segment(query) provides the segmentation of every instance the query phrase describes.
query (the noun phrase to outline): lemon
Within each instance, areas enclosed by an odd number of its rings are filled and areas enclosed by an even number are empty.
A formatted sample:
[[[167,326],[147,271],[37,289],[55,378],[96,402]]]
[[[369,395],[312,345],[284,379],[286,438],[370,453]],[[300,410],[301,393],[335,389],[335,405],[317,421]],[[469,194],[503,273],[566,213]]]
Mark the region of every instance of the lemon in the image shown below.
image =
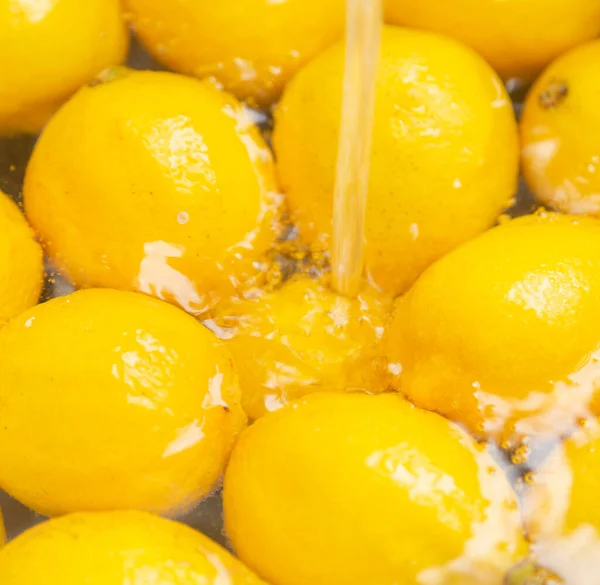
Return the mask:
[[[398,301],[394,317],[390,325],[386,351],[394,375],[393,384],[415,404],[461,422],[477,435],[505,439],[515,436],[562,432],[587,410],[595,389],[595,353],[600,346],[600,222],[548,213],[520,218],[495,228],[450,253],[427,270],[407,295]]]
[[[31,509],[49,515],[80,511],[138,509],[173,515],[186,511],[212,490],[223,469],[235,436],[246,420],[239,404],[239,389],[230,354],[212,334],[190,316],[169,304],[135,293],[93,289],[54,299],[18,316],[0,331],[0,486]]]
[[[403,293],[429,264],[458,245],[490,227],[511,198],[516,186],[518,159],[517,130],[510,102],[500,81],[486,63],[469,49],[451,40],[428,33],[386,26],[383,32],[377,89],[366,222],[366,267],[369,279],[388,294]],[[311,242],[327,241],[330,236],[344,66],[344,45],[338,44],[315,59],[299,72],[287,88],[276,112],[274,138],[279,174],[294,220],[298,223],[302,237]]]
[[[600,215],[600,147],[594,137],[600,129],[600,117],[597,112],[595,97],[600,86],[600,41],[596,41],[573,50],[552,63],[532,88],[527,98],[521,123],[523,173],[530,187],[540,201],[566,213]]]
[[[227,344],[233,355],[239,373],[243,405],[247,414],[255,419],[268,412],[282,407],[292,400],[317,390],[335,390],[344,391],[349,388],[360,388],[376,391],[382,390],[383,378],[380,342],[383,336],[392,302],[367,289],[352,299],[335,294],[323,284],[307,279],[301,279],[284,284],[280,289],[257,299],[246,300],[224,308],[218,315],[217,324],[227,328]]]
[[[196,315],[205,312],[222,298],[230,296],[257,274],[256,266],[275,238],[275,212],[278,200],[270,152],[237,101],[207,83],[166,72],[114,72],[112,82],[82,89],[54,118],[38,141],[27,170],[24,191],[26,212],[51,258],[79,288],[98,286],[144,292],[177,304]]]
[[[530,81],[555,58],[575,46],[600,35],[600,0],[425,0],[418,2],[410,0],[384,0],[386,21],[392,24],[401,25],[442,33],[460,40],[480,53],[498,72],[503,78],[519,78],[525,81]]]
[[[43,264],[41,247],[35,240],[34,233],[28,225],[17,206],[0,190],[0,328],[14,316],[37,303],[40,295],[43,283]]]
[[[182,585],[212,583],[226,583],[230,585],[259,585],[264,583],[221,547],[202,534],[185,525],[140,512],[109,512],[105,513],[77,513],[48,521],[25,532],[0,552],[0,582],[6,585],[38,585],[42,583],[68,585],[150,585]]]
[[[490,457],[469,436],[438,415],[419,410],[395,394],[371,395],[356,393],[315,393],[257,421],[242,434],[234,449],[224,482],[225,527],[240,558],[273,585],[350,585],[367,583],[381,585],[439,583],[446,585],[501,585],[505,572],[521,555],[522,540],[520,516],[514,495],[501,471],[494,466]]]
[[[121,15],[119,0],[7,0],[0,0],[0,46],[2,50],[2,64],[0,68],[0,134],[37,133],[56,109],[84,84],[90,81],[105,68],[121,63],[126,58],[129,40],[127,29]]]
[[[267,107],[278,98],[284,86],[300,67],[343,35],[345,0],[329,0],[322,2],[299,0],[238,0],[234,2],[190,2],[186,0],[173,0],[167,4],[161,0],[126,0],[125,4],[137,34],[146,47],[159,61],[175,71],[199,77],[213,76],[237,97],[257,106]]]
[[[600,550],[600,512],[597,505],[597,496],[600,485],[600,438],[597,420],[591,420],[585,430],[579,431],[562,444],[557,446],[526,486],[524,497],[524,512],[530,534],[533,540],[532,548],[542,563],[562,576],[566,583],[576,583],[580,585],[594,585],[597,581],[598,554]]]

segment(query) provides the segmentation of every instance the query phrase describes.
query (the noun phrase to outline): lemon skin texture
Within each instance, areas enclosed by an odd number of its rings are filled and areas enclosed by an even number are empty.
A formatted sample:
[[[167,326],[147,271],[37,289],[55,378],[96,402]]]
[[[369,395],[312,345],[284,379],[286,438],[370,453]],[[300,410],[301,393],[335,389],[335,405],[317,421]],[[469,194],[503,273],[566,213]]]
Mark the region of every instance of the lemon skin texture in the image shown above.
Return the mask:
[[[600,145],[596,139],[600,126],[600,120],[595,101],[599,85],[600,73],[600,41],[596,41],[573,50],[552,63],[535,84],[528,95],[521,122],[522,152],[522,167],[527,183],[540,202],[566,213],[600,216]]]
[[[432,31],[450,36],[470,46],[486,59],[504,79],[516,78],[524,82],[531,81],[553,60],[572,48],[600,35],[600,1],[596,0],[491,0],[426,0],[418,3],[408,0],[385,0],[385,18],[388,23]]]
[[[377,86],[365,233],[365,261],[368,279],[386,293],[394,295],[404,292],[429,264],[458,245],[490,227],[515,192],[518,161],[517,131],[511,104],[501,83],[489,66],[471,50],[449,39],[428,33],[386,26],[383,31]],[[274,144],[282,187],[286,194],[293,220],[298,224],[301,236],[309,242],[328,246],[331,228],[344,66],[344,45],[338,44],[316,58],[297,74],[287,88],[275,114]]]
[[[513,436],[562,432],[587,410],[593,397],[594,355],[599,346],[600,310],[600,223],[594,220],[547,213],[516,219],[493,229],[452,252],[429,268],[406,296],[398,300],[394,317],[388,329],[386,353],[395,374],[391,383],[420,407],[438,412],[465,425],[472,432],[483,437],[505,440]]]
[[[0,68],[0,135],[24,133],[38,133],[49,118],[72,94],[107,67],[120,64],[126,58],[129,41],[127,27],[122,17],[119,0],[0,0],[0,45],[2,49],[2,62]]]
[[[67,585],[147,585],[151,583],[177,585],[226,582],[232,585],[259,585],[264,584],[229,553],[204,535],[185,525],[141,512],[126,512],[78,513],[51,520],[28,530],[12,542],[0,553],[0,578],[5,585],[37,585],[44,583]]]
[[[334,293],[325,284],[306,279],[300,279],[284,284],[280,289],[256,299],[242,301],[224,308],[218,316],[217,323],[228,329],[227,344],[234,357],[239,374],[244,409],[250,418],[256,419],[270,411],[283,407],[291,401],[311,392],[327,390],[345,391],[349,388],[369,390],[375,392],[383,390],[384,368],[381,343],[392,304],[390,300],[369,289],[363,289],[357,298],[351,299]]]
[[[126,0],[125,4],[137,35],[155,58],[172,70],[202,78],[213,75],[229,92],[254,106],[266,108],[277,100],[284,86],[302,66],[344,35],[345,0],[330,0],[323,2],[300,0],[241,0],[234,2],[191,2],[187,0],[176,0],[166,3],[160,0]]]
[[[29,226],[16,204],[11,201],[7,195],[0,191],[0,328],[4,325],[8,320],[37,303],[42,289],[43,281],[43,256],[41,247],[37,242],[33,231]]]
[[[273,585],[329,584],[348,585],[370,583],[380,585],[430,583],[501,585],[504,573],[522,553],[521,522],[514,495],[505,478],[473,440],[444,418],[415,408],[396,394],[314,393],[258,420],[241,435],[232,455],[224,483],[225,528],[239,557]],[[475,553],[467,543],[475,537],[482,547]]]
[[[26,213],[38,232],[50,258],[79,287],[105,287],[143,292],[177,304],[196,315],[207,311],[220,299],[231,296],[259,273],[256,267],[275,238],[278,200],[271,156],[260,135],[237,101],[211,84],[165,72],[114,71],[108,82],[81,90],[53,119],[39,139],[27,169],[24,191]]]
[[[230,354],[213,334],[184,312],[168,304],[140,294],[94,288],[58,298],[23,313],[0,331],[0,486],[25,505],[48,516],[72,512],[138,509],[169,515],[183,513],[213,489],[225,466],[234,438],[246,420],[239,403],[239,389]]]

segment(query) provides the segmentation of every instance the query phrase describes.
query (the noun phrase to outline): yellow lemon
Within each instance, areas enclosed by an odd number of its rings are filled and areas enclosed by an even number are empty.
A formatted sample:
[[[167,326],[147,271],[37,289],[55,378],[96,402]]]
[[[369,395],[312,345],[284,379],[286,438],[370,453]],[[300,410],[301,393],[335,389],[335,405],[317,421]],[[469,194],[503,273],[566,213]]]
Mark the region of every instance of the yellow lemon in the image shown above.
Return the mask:
[[[477,435],[508,438],[515,431],[520,435],[562,431],[587,410],[595,388],[597,352],[600,348],[600,222],[552,214],[525,216],[495,228],[457,249],[430,267],[420,278],[408,294],[399,300],[389,331],[386,351],[394,377],[393,383],[415,404],[461,422]]]
[[[38,585],[42,583],[68,585],[147,585],[151,583],[165,585],[178,585],[224,583],[231,585],[260,585],[264,583],[224,549],[202,534],[185,525],[140,512],[110,512],[106,513],[77,513],[48,521],[25,532],[0,552],[0,581],[5,585]]]
[[[111,81],[81,90],[50,122],[37,144],[27,170],[24,191],[26,212],[50,256],[79,287],[98,286],[139,291],[176,303],[192,313],[202,313],[255,275],[256,266],[275,238],[274,214],[277,201],[271,154],[238,102],[208,83],[168,73],[116,71]]]
[[[423,32],[387,27],[383,32],[377,92],[366,223],[366,267],[370,279],[387,293],[402,293],[429,264],[459,244],[490,227],[512,196],[516,186],[518,157],[516,125],[510,102],[500,81],[486,63],[469,49],[449,39]],[[312,242],[329,237],[331,227],[344,57],[344,46],[339,44],[322,54],[301,70],[288,87],[276,112],[274,140],[280,178],[294,218],[298,222],[302,236]]]
[[[523,173],[530,187],[541,202],[567,213],[600,215],[600,145],[596,139],[600,126],[600,118],[595,97],[600,86],[600,40],[573,50],[560,58],[549,67],[533,86],[527,98],[521,123]]]
[[[0,45],[2,53],[0,72],[0,135],[24,132],[37,133],[56,109],[83,85],[91,80],[105,68],[121,63],[126,57],[129,39],[127,29],[122,19],[119,0],[4,0],[0,0]]]
[[[359,393],[315,393],[257,421],[242,434],[234,449],[224,482],[225,527],[240,558],[273,585],[338,585],[443,583],[447,585],[500,585],[507,570],[517,561],[522,549],[521,522],[516,499],[502,472],[496,468],[488,454],[460,429],[438,415],[419,410],[395,394],[371,395]]]
[[[213,489],[225,465],[234,437],[246,421],[239,403],[239,388],[229,352],[209,331],[191,317],[169,304],[134,293],[96,289],[74,293],[42,304],[12,320],[0,333],[0,486],[32,509],[50,515],[79,511],[100,511],[118,509],[139,509],[174,515],[187,510]]]
[[[42,249],[35,239],[33,231],[28,225],[17,206],[0,190],[0,328],[9,319],[37,303],[40,295],[43,283],[43,268]]]
[[[175,71],[199,77],[213,76],[237,97],[258,106],[268,106],[278,98],[284,86],[300,67],[343,35],[345,0],[329,0],[322,2],[299,0],[238,0],[234,2],[190,2],[186,0],[173,0],[167,3],[161,0],[126,0],[125,3],[137,34],[146,47],[159,61]]]
[[[563,577],[566,583],[575,583],[579,585],[596,585],[598,578],[598,562],[600,550],[600,511],[597,506],[598,492],[600,488],[600,436],[598,432],[598,421],[590,421],[589,428],[574,435],[563,444],[558,446],[533,476],[524,494],[524,510],[529,532],[533,540],[532,548],[540,562]]]
[[[422,0],[418,2],[411,0],[384,0],[386,21],[390,23],[428,30],[454,37],[475,49],[494,67],[503,78],[519,78],[525,81],[531,80],[552,60],[573,47],[600,35],[600,0]]]
[[[357,298],[350,299],[336,294],[323,285],[309,279],[301,279],[284,284],[280,289],[255,300],[245,300],[225,308],[219,313],[216,323],[223,327],[239,373],[243,407],[250,418],[258,418],[268,411],[275,410],[308,393],[320,390],[345,390],[351,388],[360,388],[376,391],[382,390],[383,371],[380,344],[392,303],[369,290],[363,290]]]

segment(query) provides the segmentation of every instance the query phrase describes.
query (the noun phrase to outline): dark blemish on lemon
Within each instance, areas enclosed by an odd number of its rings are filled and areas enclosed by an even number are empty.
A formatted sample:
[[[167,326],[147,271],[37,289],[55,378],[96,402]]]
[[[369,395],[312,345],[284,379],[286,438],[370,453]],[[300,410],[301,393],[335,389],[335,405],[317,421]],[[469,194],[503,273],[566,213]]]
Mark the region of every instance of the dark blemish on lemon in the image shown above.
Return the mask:
[[[561,105],[568,96],[569,90],[567,83],[560,80],[551,80],[544,90],[539,94],[539,104],[544,109],[552,109]]]

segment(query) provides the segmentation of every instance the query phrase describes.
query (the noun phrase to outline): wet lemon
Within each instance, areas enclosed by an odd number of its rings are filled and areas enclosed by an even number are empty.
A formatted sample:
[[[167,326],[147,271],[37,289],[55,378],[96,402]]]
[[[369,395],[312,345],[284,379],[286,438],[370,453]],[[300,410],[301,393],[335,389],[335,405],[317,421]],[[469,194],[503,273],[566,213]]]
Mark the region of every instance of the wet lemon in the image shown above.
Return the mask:
[[[190,2],[186,0],[176,0],[166,3],[161,0],[126,0],[126,5],[137,34],[147,48],[159,61],[175,71],[199,77],[213,76],[237,97],[259,106],[268,106],[278,98],[284,86],[300,67],[343,35],[345,0],[330,0],[323,2],[300,0],[239,0],[235,2]]]
[[[254,300],[246,300],[224,308],[215,322],[225,329],[228,347],[232,351],[239,374],[243,405],[250,418],[258,418],[268,411],[279,409],[293,399],[318,390],[347,390],[355,387],[380,392],[383,382],[380,341],[383,336],[391,302],[368,290],[363,290],[357,298],[351,299],[336,294],[322,284],[306,279],[286,283],[278,290]]]
[[[515,497],[502,473],[493,464],[488,454],[460,429],[438,415],[419,410],[395,394],[371,395],[359,393],[315,393],[257,421],[243,433],[236,445],[225,477],[224,498],[226,530],[240,558],[273,585],[390,584],[444,583],[450,585],[501,585],[505,571],[518,559],[522,547],[520,517]]]
[[[406,296],[398,301],[394,318],[390,325],[386,351],[394,377],[393,383],[417,405],[443,414],[464,424],[475,434],[496,437],[515,430],[519,434],[560,433],[587,409],[595,388],[597,351],[600,347],[600,223],[591,219],[545,214],[524,217],[495,228],[452,252],[429,268]]]
[[[270,152],[237,101],[207,83],[166,72],[114,72],[110,82],[82,89],[53,119],[39,139],[27,170],[24,191],[26,212],[51,258],[63,269],[77,286],[98,286],[141,291],[176,303],[192,313],[203,313],[222,297],[231,295],[257,272],[256,265],[275,238],[274,213],[277,200]]]
[[[99,289],[79,292],[44,303],[12,320],[0,333],[0,486],[32,509],[50,515],[79,511],[98,511],[118,509],[141,509],[170,515],[183,512],[212,490],[223,469],[235,436],[244,423],[237,380],[229,353],[213,335],[190,316],[169,304],[134,293]]]
[[[126,58],[129,36],[121,15],[119,0],[8,0],[0,0],[0,45],[2,53],[0,71],[0,135],[24,132],[37,133],[57,108],[82,86],[107,67],[121,63]]]
[[[28,225],[17,206],[0,190],[0,328],[9,319],[37,303],[40,295],[43,283],[43,269],[42,250],[40,246],[35,240],[33,231]]]
[[[418,2],[411,0],[384,0],[386,21],[390,23],[428,30],[454,37],[475,49],[494,67],[503,78],[519,78],[525,81],[531,80],[555,58],[575,46],[594,38],[600,34],[600,0],[425,0]]]
[[[402,293],[432,261],[490,226],[513,195],[516,183],[518,155],[516,126],[510,102],[500,81],[486,63],[469,49],[441,36],[387,26],[383,32],[377,91],[366,223],[366,267],[370,279],[387,293]],[[294,218],[298,222],[302,236],[309,241],[327,240],[331,226],[345,46],[339,44],[313,60],[290,83],[276,112],[274,139],[280,177]]]
[[[597,505],[598,493],[600,486],[600,439],[597,421],[591,421],[590,429],[579,432],[557,447],[537,471],[524,494],[524,512],[533,541],[533,550],[542,563],[562,576],[566,583],[576,583],[580,585],[596,585],[598,578],[597,570],[600,548],[600,511]]]
[[[220,583],[231,585],[259,585],[263,582],[225,550],[202,534],[185,525],[139,512],[112,512],[108,513],[77,513],[48,521],[27,531],[9,544],[0,554],[0,582],[6,585],[38,585],[42,583],[68,585],[142,585],[157,584],[172,585]]]
[[[576,49],[561,57],[548,68],[532,88],[527,98],[521,124],[523,173],[530,187],[541,202],[567,213],[600,215],[600,146],[596,138],[600,125],[596,99],[600,76],[600,40]]]

